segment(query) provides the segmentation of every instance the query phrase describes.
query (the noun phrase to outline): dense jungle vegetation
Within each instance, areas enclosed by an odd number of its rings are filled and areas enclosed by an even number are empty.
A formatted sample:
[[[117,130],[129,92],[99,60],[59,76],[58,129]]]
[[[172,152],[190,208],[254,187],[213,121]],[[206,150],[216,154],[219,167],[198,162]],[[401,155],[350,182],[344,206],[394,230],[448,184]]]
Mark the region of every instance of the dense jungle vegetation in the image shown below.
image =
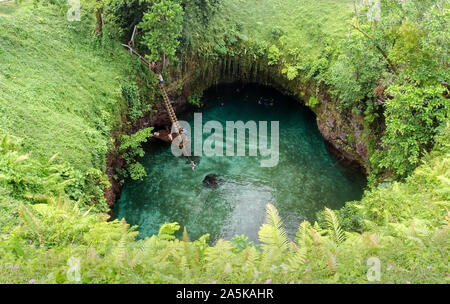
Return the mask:
[[[113,0],[81,1],[81,21],[68,22],[66,1],[42,0],[0,3],[0,283],[71,283],[74,277],[67,275],[71,257],[79,258],[83,283],[367,283],[368,259],[376,256],[381,262],[382,274],[379,283],[449,283],[450,176],[449,69],[449,3],[445,0],[401,1],[297,0]],[[276,208],[267,204],[267,221],[259,231],[260,244],[250,243],[245,236],[236,236],[230,241],[221,240],[211,247],[206,235],[197,240],[189,240],[189,230],[184,229],[183,239],[174,238],[174,232],[184,228],[175,223],[166,223],[158,234],[138,241],[136,228],[122,221],[110,221],[104,191],[110,186],[106,172],[108,154],[122,155],[126,164],[113,175],[119,182],[129,177],[138,179],[147,174],[137,160],[143,152],[141,144],[150,137],[150,129],[137,130],[139,119],[154,114],[160,101],[156,77],[120,46],[129,39],[134,25],[139,26],[136,48],[160,65],[172,95],[183,95],[196,105],[204,88],[221,79],[211,65],[220,66],[242,81],[253,79],[248,75],[272,74],[265,78],[303,100],[312,109],[326,102],[342,115],[363,116],[365,144],[368,148],[366,166],[370,183],[361,201],[349,202],[340,210],[325,209],[316,223],[301,222],[295,239],[288,238]],[[241,70],[232,70],[238,61]]]

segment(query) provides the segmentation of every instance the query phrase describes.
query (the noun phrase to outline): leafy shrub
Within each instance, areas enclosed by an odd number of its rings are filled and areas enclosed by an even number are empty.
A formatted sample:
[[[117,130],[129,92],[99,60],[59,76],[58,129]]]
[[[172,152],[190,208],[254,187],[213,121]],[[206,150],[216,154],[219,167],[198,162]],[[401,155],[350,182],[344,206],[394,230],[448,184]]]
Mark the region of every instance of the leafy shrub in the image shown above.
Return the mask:
[[[188,103],[189,103],[196,106],[197,107],[201,107],[202,105],[202,101],[201,101],[203,94],[204,93],[195,93],[191,95],[187,98]]]
[[[125,82],[127,83],[122,84],[122,94],[128,106],[128,113],[129,117],[133,122],[135,121],[142,116],[141,101],[140,102],[139,91],[138,87],[135,83],[129,82]]]
[[[148,175],[145,169],[141,163],[137,162],[136,162],[134,163],[133,163],[129,166],[128,171],[129,174],[131,179],[136,180],[141,180]]]
[[[64,178],[68,180],[68,183],[65,189],[65,191],[71,199],[80,203],[86,206],[90,206],[95,211],[107,212],[109,208],[104,197],[104,192],[110,185],[108,180],[104,173],[97,169],[93,168],[84,173],[70,168],[63,173]]]
[[[142,157],[146,154],[142,147],[142,143],[146,142],[152,135],[153,126],[149,128],[142,129],[131,135],[121,135],[121,144],[119,148],[123,153],[123,156],[127,164],[128,168],[128,172],[131,178],[136,179],[142,179],[146,175],[145,170],[143,166],[137,162],[137,158]]]
[[[307,106],[311,108],[313,108],[321,102],[315,97],[313,96],[312,95],[306,103],[306,107]]]
[[[419,163],[421,158],[427,150],[432,148],[434,141],[434,137],[437,133],[438,128],[447,120],[450,107],[449,100],[442,96],[443,86],[436,86],[418,87],[404,83],[402,86],[397,85],[389,87],[389,91],[395,98],[387,102],[385,106],[386,128],[385,134],[382,139],[383,150],[377,151],[374,155],[373,163],[378,164],[378,169],[383,168],[388,169],[393,171],[396,177],[404,177],[410,173]]]
[[[232,251],[238,253],[250,247],[251,247],[255,246],[253,242],[249,240],[249,239],[247,236],[243,235],[237,235],[232,238],[231,243],[233,247]]]
[[[298,67],[296,66],[290,65],[286,65],[285,68],[283,68],[282,72],[284,75],[285,73],[288,80],[292,80],[296,78],[298,75]]]
[[[274,65],[278,64],[280,59],[281,55],[280,51],[276,45],[273,45],[269,47],[268,54],[268,64],[270,65]]]
[[[143,37],[143,44],[149,49],[150,53],[148,57],[150,61],[159,61],[162,53],[164,62],[166,57],[175,62],[177,61],[176,52],[180,42],[180,38],[182,34],[182,28],[184,11],[179,0],[168,0],[166,1],[157,1],[152,3],[144,13],[139,26],[144,32]]]
[[[280,27],[278,26],[276,26],[272,28],[271,32],[271,36],[273,40],[278,41],[279,38],[285,34],[284,30]]]
[[[217,41],[214,47],[214,51],[220,56],[222,56],[226,55],[228,51],[226,45],[225,41],[222,39],[221,39]]]

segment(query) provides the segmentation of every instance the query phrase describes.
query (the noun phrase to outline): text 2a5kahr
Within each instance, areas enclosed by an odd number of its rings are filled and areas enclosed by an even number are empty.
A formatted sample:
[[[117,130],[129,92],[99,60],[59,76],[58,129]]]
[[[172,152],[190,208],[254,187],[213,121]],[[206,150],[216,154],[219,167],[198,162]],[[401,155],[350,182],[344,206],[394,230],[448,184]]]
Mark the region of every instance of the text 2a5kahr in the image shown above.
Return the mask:
[[[273,299],[273,289],[221,289],[221,298],[239,299],[241,298],[246,299],[244,298],[265,299]]]

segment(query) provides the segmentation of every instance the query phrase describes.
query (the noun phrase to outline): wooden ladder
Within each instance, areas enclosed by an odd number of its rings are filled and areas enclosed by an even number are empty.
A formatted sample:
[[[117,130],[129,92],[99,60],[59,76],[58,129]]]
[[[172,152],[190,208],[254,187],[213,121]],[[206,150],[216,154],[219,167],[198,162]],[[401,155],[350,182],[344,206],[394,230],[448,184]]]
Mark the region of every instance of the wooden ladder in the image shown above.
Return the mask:
[[[163,98],[164,104],[168,113],[173,126],[175,126],[176,130],[176,133],[179,134],[182,130],[182,129],[179,123],[174,110],[171,103],[167,93],[165,89],[163,84],[160,84],[160,87]]]

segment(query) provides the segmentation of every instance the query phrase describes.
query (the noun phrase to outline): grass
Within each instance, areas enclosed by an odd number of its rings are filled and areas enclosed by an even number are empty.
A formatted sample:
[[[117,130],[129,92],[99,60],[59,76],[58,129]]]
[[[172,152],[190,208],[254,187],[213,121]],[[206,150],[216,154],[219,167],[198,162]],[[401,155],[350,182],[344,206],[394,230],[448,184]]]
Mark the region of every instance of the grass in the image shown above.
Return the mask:
[[[351,16],[351,0],[323,0],[319,1],[315,0],[262,0],[256,1],[234,0],[228,0],[226,6],[228,9],[228,14],[243,25],[244,31],[249,38],[267,41],[272,41],[272,29],[278,27],[283,30],[287,38],[286,42],[287,46],[303,48],[306,50],[321,48],[325,37],[343,37],[348,29],[346,22]]]
[[[237,0],[224,0],[221,9],[212,21],[210,26],[211,36],[214,39],[228,33],[229,29],[237,26],[244,35],[243,40],[262,42],[269,45],[279,43],[272,33],[274,29],[281,29],[284,40],[284,47],[288,49],[299,48],[306,56],[313,57],[319,55],[327,41],[335,40],[345,37],[349,29],[349,22],[352,16],[352,0],[259,0],[255,1]]]
[[[132,57],[121,49],[119,43],[94,38],[92,31],[94,27],[91,20],[83,16],[81,22],[70,22],[65,19],[64,13],[54,9],[40,6],[36,8],[29,1],[19,5],[12,3],[0,6],[0,85],[0,133],[8,134],[23,139],[24,150],[31,151],[34,157],[41,159],[47,159],[58,152],[58,160],[70,162],[75,168],[84,169],[91,167],[102,169],[109,142],[110,130],[118,121],[121,99],[120,83],[133,68],[136,64]]]

